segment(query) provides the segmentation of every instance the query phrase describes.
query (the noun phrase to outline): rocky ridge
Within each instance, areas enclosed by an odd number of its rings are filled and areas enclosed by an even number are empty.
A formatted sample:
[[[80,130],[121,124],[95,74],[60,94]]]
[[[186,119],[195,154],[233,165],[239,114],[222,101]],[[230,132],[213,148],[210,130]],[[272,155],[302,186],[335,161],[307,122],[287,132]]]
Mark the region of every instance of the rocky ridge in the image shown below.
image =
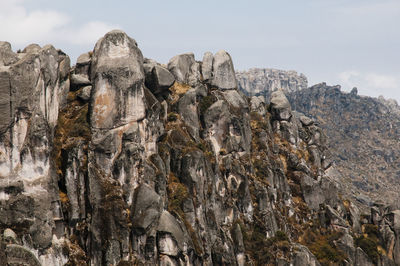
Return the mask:
[[[311,119],[294,113],[282,89],[271,93],[269,105],[257,96],[249,99],[238,90],[232,60],[227,52],[206,53],[202,62],[196,61],[192,53],[174,56],[166,66],[144,57],[136,42],[122,31],[111,31],[98,41],[93,51],[80,56],[72,69],[67,55],[51,46],[30,45],[20,53],[14,53],[8,43],[0,43],[1,136],[0,141],[0,262],[6,265],[264,265],[316,265],[333,263],[352,265],[394,265],[400,263],[399,225],[400,211],[380,205],[373,206],[369,215],[362,216],[354,203],[339,196],[340,187],[335,178],[324,131]]]
[[[308,87],[308,82],[306,76],[303,74],[299,74],[295,71],[288,71],[273,69],[263,68],[252,68],[247,71],[236,71],[236,77],[238,81],[239,89],[248,96],[263,96],[264,100],[268,101],[270,97],[270,93],[275,90],[280,89],[287,93],[297,91],[304,89]]]
[[[336,169],[341,173],[348,195],[353,197],[359,203],[371,206],[375,200],[382,203],[398,205],[400,169],[400,108],[394,100],[386,100],[382,97],[375,98],[358,95],[356,87],[349,93],[341,91],[339,86],[327,86],[324,82],[306,89],[288,94],[292,107],[298,111],[314,118],[325,131],[329,140],[328,145],[336,165]]]

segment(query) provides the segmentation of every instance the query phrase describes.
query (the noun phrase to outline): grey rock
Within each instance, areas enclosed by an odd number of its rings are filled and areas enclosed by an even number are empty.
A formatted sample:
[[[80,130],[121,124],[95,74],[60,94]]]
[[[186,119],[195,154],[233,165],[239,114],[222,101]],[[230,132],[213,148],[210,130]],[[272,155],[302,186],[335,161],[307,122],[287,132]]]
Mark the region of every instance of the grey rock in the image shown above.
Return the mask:
[[[136,42],[121,31],[111,31],[97,42],[93,53],[91,70],[92,92],[90,119],[92,127],[99,129],[111,128],[121,126],[130,122],[137,121],[143,119],[145,115],[144,83],[143,57],[141,52],[138,48]]]
[[[230,90],[226,91],[223,91],[223,95],[225,99],[229,104],[235,108],[240,109],[244,109],[244,110],[248,109],[248,105],[246,100],[244,96],[239,94],[240,93],[236,90]]]
[[[291,112],[291,108],[290,104],[283,91],[281,90],[277,90],[271,93],[270,105],[270,108],[273,118],[279,120],[289,120],[292,115]]]
[[[137,188],[133,208],[133,227],[139,230],[143,233],[148,230],[151,225],[156,221],[157,221],[160,216],[161,212],[160,208],[161,200],[160,196],[152,189],[148,185],[143,184]]]
[[[214,58],[212,53],[210,52],[205,52],[203,58],[202,64],[201,66],[201,70],[203,78],[203,80],[207,82],[211,80],[213,77],[213,60]]]
[[[90,86],[86,86],[81,89],[78,94],[77,97],[83,101],[87,102],[88,101],[90,100],[91,94],[92,86],[88,85]]]
[[[18,243],[17,236],[14,231],[9,228],[6,228],[3,233],[3,239],[8,243],[12,244],[16,244]]]
[[[79,65],[87,65],[91,63],[91,57],[90,53],[84,53],[80,55],[77,59],[77,60],[76,64]]]
[[[158,228],[157,226],[157,231],[163,233],[168,233],[172,236],[173,236],[177,243],[181,251],[182,249],[183,251],[186,240],[184,232],[174,216],[173,216],[167,211],[163,211],[161,214],[159,221]]]
[[[197,93],[195,89],[190,89],[189,91],[185,93],[185,95],[180,98],[178,104],[178,111],[182,118],[185,123],[187,124],[189,133],[190,133],[193,138],[198,141],[200,137],[199,134],[200,122],[197,110]]]
[[[151,71],[146,73],[146,78],[145,83],[146,85],[154,95],[157,95],[163,93],[168,90],[169,87],[171,87],[175,80],[174,76],[165,68],[161,66],[157,65],[156,65],[151,68]]]
[[[91,85],[91,83],[88,77],[84,75],[80,74],[72,74],[70,78],[71,84],[71,89],[75,90],[81,87]]]
[[[264,116],[266,112],[265,103],[264,99],[262,97],[252,96],[250,102],[250,108],[252,112],[256,112],[262,116]]]
[[[174,76],[177,81],[183,83],[191,85],[195,85],[199,79],[200,75],[199,68],[199,64],[195,62],[194,53],[188,53],[184,54],[178,55],[170,59],[168,63],[168,69]]]
[[[0,68],[0,134],[4,132],[8,127],[10,124],[12,120],[12,115],[13,115],[10,111],[10,104],[11,100],[10,93],[11,89],[10,84],[10,75],[8,71],[2,71]]]
[[[301,122],[303,126],[309,126],[313,124],[314,122],[313,120],[306,116],[303,115],[299,117],[299,119]]]
[[[172,256],[176,256],[178,255],[180,251],[177,243],[175,239],[169,234],[161,234],[158,238],[158,249],[159,253],[166,255]]]
[[[7,66],[14,63],[18,61],[18,56],[13,52],[11,48],[11,44],[7,42],[4,42],[0,41],[0,66]]]
[[[213,76],[211,84],[212,85],[222,90],[235,89],[237,88],[237,83],[234,69],[231,57],[226,51],[222,50],[217,52],[214,56],[213,63]]]
[[[361,248],[357,247],[356,251],[355,260],[354,266],[370,266],[375,265],[372,262]]]
[[[75,74],[86,76],[89,78],[90,74],[90,70],[91,62],[92,58],[90,53],[84,53],[79,56],[76,63],[74,71]]]
[[[295,71],[288,71],[273,69],[268,69],[252,68],[247,71],[240,71],[236,72],[236,76],[238,83],[239,89],[249,96],[259,96],[263,97],[266,101],[270,98],[270,94],[274,91],[280,89],[284,90],[285,93],[299,91],[308,87],[308,83],[307,79],[303,74],[299,74]]]
[[[18,245],[12,244],[8,244],[6,248],[6,253],[9,266],[10,265],[24,265],[37,266],[41,266],[41,264],[35,255],[30,251],[24,247]]]
[[[40,51],[41,47],[37,44],[29,44],[28,46],[24,48],[22,52],[25,53],[36,53]]]
[[[294,254],[293,263],[292,265],[297,266],[307,265],[314,266],[319,266],[320,264],[315,256],[311,253],[307,247],[300,245],[296,245]]]

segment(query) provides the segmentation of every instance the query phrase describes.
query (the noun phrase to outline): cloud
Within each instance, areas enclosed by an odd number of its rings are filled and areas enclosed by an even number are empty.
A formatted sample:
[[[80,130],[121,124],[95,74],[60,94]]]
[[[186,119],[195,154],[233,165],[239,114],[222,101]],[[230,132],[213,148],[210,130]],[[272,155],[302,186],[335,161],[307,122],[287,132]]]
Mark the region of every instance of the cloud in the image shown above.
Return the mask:
[[[379,87],[383,88],[392,89],[400,88],[400,86],[398,78],[391,76],[387,75],[383,75],[371,73],[369,75],[368,73],[365,77],[366,82],[372,87]]]
[[[118,27],[99,21],[92,21],[85,24],[81,27],[75,32],[70,32],[66,35],[72,37],[68,40],[74,44],[93,44],[102,36],[107,32],[113,29],[117,28]]]
[[[11,0],[7,1],[1,1],[0,18],[1,23],[0,32],[0,36],[2,40],[10,42],[19,46],[28,44],[34,42],[49,42],[47,43],[62,42],[75,45],[92,44],[108,31],[117,27],[101,21],[89,21],[80,26],[74,26],[72,18],[68,15],[57,10],[45,9],[27,10],[24,6],[24,0]]]
[[[391,98],[400,99],[400,76],[389,75],[385,74],[367,72],[363,72],[352,70],[341,72],[338,76],[338,78],[343,87],[348,90],[356,86],[362,94],[365,94],[373,96],[378,96],[383,94]]]

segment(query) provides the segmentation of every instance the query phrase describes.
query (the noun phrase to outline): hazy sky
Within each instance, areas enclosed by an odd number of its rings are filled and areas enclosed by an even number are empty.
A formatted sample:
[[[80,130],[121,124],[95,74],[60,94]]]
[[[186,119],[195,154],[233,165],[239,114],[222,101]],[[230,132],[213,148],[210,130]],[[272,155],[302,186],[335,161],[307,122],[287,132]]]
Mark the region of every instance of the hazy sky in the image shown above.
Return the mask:
[[[162,63],[167,63],[172,56],[186,52],[194,52],[197,60],[202,60],[202,56],[205,51],[216,52],[221,49],[228,51],[232,56],[236,70],[243,70],[253,67],[263,67],[293,70],[303,73],[308,77],[310,85],[324,81],[331,85],[340,84],[346,92],[356,85],[360,94],[376,96],[383,95],[387,98],[394,98],[400,103],[400,0],[269,0],[257,1],[211,0],[195,1],[189,0],[129,1],[115,0],[111,1],[55,0],[0,0],[0,40],[10,41],[14,50],[24,48],[28,43],[51,44],[69,54],[74,62],[79,54],[93,49],[96,40],[112,29],[119,28],[136,40],[145,57],[153,58]]]

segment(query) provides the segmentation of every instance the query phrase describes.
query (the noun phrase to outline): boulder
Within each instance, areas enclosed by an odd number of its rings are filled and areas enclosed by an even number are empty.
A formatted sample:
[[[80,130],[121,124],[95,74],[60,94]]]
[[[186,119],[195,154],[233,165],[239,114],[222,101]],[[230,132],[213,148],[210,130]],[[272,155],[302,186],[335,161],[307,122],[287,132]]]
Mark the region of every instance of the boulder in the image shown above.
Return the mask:
[[[211,80],[213,76],[212,70],[213,72],[213,60],[214,58],[212,53],[210,52],[206,52],[203,57],[202,65],[201,66],[201,70],[203,78],[204,81],[206,82],[211,81]]]
[[[179,100],[178,105],[178,111],[184,121],[188,127],[188,131],[191,136],[196,140],[199,140],[199,133],[200,123],[198,114],[197,109],[197,94],[195,89],[191,89],[183,95]]]
[[[80,74],[86,76],[90,76],[90,69],[91,59],[91,55],[88,51],[87,53],[84,53],[79,56],[76,63],[74,73],[76,74]]]
[[[200,71],[200,64],[196,62],[193,53],[188,53],[184,54],[178,55],[170,59],[167,68],[173,75],[178,82],[188,84],[193,87],[199,84],[201,76]]]
[[[183,250],[185,245],[186,240],[184,232],[174,216],[173,216],[167,211],[163,211],[161,214],[158,226],[156,230],[162,234],[164,233],[168,233],[174,238],[177,243],[180,250]]]
[[[91,60],[91,56],[89,52],[85,53],[84,53],[80,55],[77,59],[76,65],[79,66],[86,65],[90,64]]]
[[[37,266],[41,266],[41,264],[37,258],[31,251],[26,248],[25,247],[14,244],[8,244],[6,248],[6,252],[8,265],[24,265]]]
[[[354,265],[357,266],[372,266],[374,265],[365,252],[359,247],[357,247],[355,255],[355,261]]]
[[[233,89],[237,89],[237,83],[234,69],[231,57],[226,51],[221,50],[214,55],[213,62],[213,76],[212,80],[211,85],[223,90]]]
[[[17,236],[14,231],[9,228],[6,228],[3,233],[3,238],[7,243],[16,244],[17,244],[18,240],[17,241]]]
[[[262,116],[264,116],[266,112],[264,97],[258,96],[252,96],[250,100],[250,109],[252,112],[256,112]]]
[[[132,205],[133,209],[132,211],[133,227],[143,233],[157,220],[160,215],[161,199],[159,195],[151,188],[147,184],[142,184],[136,189],[135,196],[134,204]]]
[[[88,85],[90,86],[86,86],[81,89],[77,95],[78,98],[85,102],[89,101],[91,96],[91,94],[92,86]]]
[[[11,48],[11,44],[7,42],[0,41],[0,66],[7,66],[14,63],[18,61],[18,57],[17,54],[14,53]]]
[[[22,52],[25,53],[36,53],[42,48],[37,44],[29,44],[28,46],[24,48]]]
[[[71,90],[76,90],[82,87],[86,86],[91,85],[91,83],[87,76],[82,74],[72,74],[70,78]]]
[[[271,93],[270,105],[270,109],[273,119],[280,120],[284,120],[288,121],[291,117],[292,116],[290,103],[289,102],[284,93],[282,90],[277,90]]]
[[[142,54],[137,45],[136,41],[127,36],[123,31],[115,30],[108,33],[96,43],[92,58],[91,75],[91,79],[93,86],[90,113],[91,127],[99,129],[109,129],[121,126],[131,122],[138,121],[144,118],[146,113],[145,110],[146,106],[144,97],[144,81],[143,58]]]
[[[149,69],[148,68],[149,72],[146,71],[146,76],[145,83],[146,87],[150,89],[150,90],[154,95],[158,95],[168,90],[169,87],[171,87],[175,80],[174,76],[169,72],[169,70],[163,67],[158,65],[155,65]]]
[[[302,245],[296,244],[293,259],[293,263],[289,265],[298,266],[308,265],[311,266],[319,266],[320,264],[315,256],[310,252],[308,248]]]

